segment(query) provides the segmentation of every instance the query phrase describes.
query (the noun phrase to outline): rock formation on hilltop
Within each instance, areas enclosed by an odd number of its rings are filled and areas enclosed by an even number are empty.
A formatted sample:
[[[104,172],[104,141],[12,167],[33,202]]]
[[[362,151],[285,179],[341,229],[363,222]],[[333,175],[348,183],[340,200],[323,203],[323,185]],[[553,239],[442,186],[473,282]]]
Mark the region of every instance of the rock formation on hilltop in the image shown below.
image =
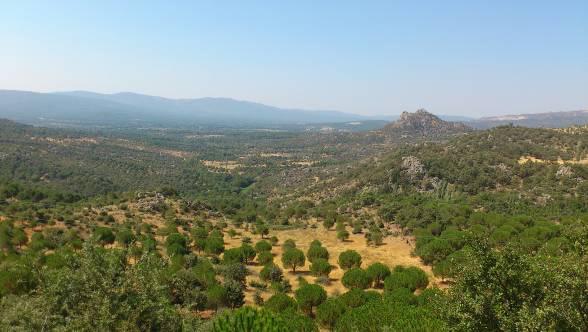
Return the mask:
[[[445,121],[423,109],[420,109],[413,113],[403,112],[398,120],[387,125],[381,130],[386,134],[394,136],[409,137],[440,137],[458,134],[468,132],[473,130],[472,128],[467,126],[462,123]]]

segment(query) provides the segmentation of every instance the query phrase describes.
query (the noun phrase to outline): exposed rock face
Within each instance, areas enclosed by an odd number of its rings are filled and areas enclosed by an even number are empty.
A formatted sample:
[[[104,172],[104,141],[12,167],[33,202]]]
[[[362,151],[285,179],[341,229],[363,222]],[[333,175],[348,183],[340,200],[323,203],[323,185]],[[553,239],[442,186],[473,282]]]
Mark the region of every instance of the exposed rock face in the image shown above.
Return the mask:
[[[420,161],[419,159],[413,156],[409,156],[407,157],[403,157],[401,166],[404,172],[413,180],[417,178],[423,174],[424,172],[424,166]]]
[[[556,176],[559,177],[568,177],[573,175],[573,171],[571,167],[567,166],[561,165],[556,173]]]
[[[409,137],[415,137],[419,136],[434,137],[445,136],[468,132],[473,130],[473,129],[461,123],[455,122],[450,122],[442,120],[438,117],[422,109],[420,109],[413,113],[403,112],[398,120],[389,124],[382,129],[384,133],[404,136]]]
[[[147,212],[158,212],[162,211],[165,206],[165,198],[163,194],[156,192],[142,192],[137,194],[137,206],[140,211]]]

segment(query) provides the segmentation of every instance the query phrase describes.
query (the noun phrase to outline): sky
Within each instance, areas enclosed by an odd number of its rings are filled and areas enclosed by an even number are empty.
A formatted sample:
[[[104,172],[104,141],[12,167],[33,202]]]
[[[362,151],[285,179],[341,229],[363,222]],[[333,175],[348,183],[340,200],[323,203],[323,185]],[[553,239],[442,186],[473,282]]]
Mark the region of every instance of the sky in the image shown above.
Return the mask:
[[[337,110],[368,115],[397,114],[422,108],[438,114],[478,116],[588,109],[588,1],[497,0],[431,1],[221,1],[8,1],[0,1],[0,89],[25,90],[42,92],[84,90],[108,93],[128,91],[174,98],[225,97],[259,102],[280,107]]]

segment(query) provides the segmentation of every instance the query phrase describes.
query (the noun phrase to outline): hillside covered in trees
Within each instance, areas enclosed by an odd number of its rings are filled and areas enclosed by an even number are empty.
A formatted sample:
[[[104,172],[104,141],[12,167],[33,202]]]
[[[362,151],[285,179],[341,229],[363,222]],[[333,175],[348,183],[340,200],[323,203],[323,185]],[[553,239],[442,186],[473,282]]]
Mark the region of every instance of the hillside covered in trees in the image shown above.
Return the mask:
[[[507,126],[478,131],[436,119],[433,127],[407,116],[384,130],[363,133],[238,130],[200,130],[110,129],[72,130],[39,128],[1,120],[0,124],[0,330],[238,331],[533,331],[584,331],[588,329],[588,136],[587,128],[541,129]],[[412,137],[403,123],[419,127]]]

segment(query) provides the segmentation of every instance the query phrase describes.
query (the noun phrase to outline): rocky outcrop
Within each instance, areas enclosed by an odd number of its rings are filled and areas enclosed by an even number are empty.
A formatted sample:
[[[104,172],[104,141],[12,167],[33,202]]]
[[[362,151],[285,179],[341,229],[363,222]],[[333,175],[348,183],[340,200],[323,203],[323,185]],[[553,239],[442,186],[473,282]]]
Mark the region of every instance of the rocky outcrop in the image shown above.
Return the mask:
[[[398,120],[389,124],[382,129],[383,133],[390,135],[405,137],[440,137],[453,135],[472,131],[473,129],[462,123],[445,121],[423,109],[420,109],[413,113],[403,112]]]
[[[140,211],[145,212],[162,212],[165,208],[165,198],[163,194],[156,192],[141,192],[137,194],[137,206]]]

